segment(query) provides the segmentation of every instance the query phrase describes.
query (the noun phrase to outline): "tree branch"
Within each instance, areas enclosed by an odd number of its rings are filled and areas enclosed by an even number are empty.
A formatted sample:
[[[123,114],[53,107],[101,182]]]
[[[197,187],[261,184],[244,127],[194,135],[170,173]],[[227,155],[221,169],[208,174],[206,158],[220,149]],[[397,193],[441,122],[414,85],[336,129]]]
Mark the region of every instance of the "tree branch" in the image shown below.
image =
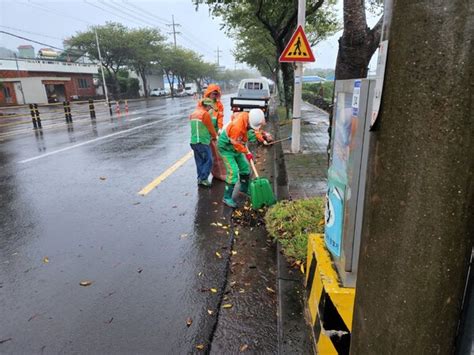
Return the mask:
[[[306,16],[310,16],[314,14],[320,8],[324,2],[324,0],[318,0],[313,6],[309,6],[306,10]]]
[[[369,40],[368,45],[370,53],[374,53],[378,46],[380,42],[383,22],[383,16],[381,16],[379,20],[375,26],[368,32],[368,36]]]

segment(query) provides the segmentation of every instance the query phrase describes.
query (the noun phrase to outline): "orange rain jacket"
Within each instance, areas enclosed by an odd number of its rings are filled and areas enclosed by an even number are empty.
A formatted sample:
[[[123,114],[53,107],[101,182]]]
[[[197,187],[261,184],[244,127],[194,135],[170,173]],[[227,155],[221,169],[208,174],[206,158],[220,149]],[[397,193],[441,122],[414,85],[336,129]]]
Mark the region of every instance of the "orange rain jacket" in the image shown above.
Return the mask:
[[[227,125],[226,130],[226,134],[233,146],[236,151],[246,154],[248,150],[245,145],[248,140],[247,132],[249,125],[249,112],[240,112],[235,114],[233,120]]]
[[[218,97],[216,101],[217,121],[218,128],[220,129],[223,127],[224,107],[221,101],[220,102],[221,93],[221,89],[219,85],[215,84],[209,84],[205,92],[204,93],[204,98],[210,98],[210,96],[211,92],[216,91],[218,92]]]
[[[189,117],[190,121],[194,120],[198,120],[202,122],[202,124],[206,127],[209,132],[211,139],[215,139],[217,138],[217,134],[212,123],[212,120],[210,115],[208,111],[202,106],[201,102],[199,102],[195,110]],[[192,134],[191,140],[193,143],[194,136],[198,134],[192,130],[191,134]],[[197,142],[195,143],[199,143],[201,142]]]
[[[253,129],[256,139],[261,143],[262,143],[266,140],[265,138],[265,134],[266,132],[260,129]],[[231,121],[232,121],[243,112],[236,112],[231,115]]]

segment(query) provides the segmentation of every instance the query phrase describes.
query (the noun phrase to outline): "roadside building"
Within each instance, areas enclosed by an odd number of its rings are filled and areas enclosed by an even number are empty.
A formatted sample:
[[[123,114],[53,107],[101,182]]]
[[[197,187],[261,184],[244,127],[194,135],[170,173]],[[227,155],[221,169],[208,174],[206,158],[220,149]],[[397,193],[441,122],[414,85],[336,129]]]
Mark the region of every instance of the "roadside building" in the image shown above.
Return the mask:
[[[96,95],[96,90],[94,84],[94,76],[98,74],[98,65],[94,64],[89,64],[57,61],[48,59],[0,59],[0,106],[28,104],[31,103],[37,103],[41,104],[51,102],[58,102],[66,100],[71,100],[86,99]]]

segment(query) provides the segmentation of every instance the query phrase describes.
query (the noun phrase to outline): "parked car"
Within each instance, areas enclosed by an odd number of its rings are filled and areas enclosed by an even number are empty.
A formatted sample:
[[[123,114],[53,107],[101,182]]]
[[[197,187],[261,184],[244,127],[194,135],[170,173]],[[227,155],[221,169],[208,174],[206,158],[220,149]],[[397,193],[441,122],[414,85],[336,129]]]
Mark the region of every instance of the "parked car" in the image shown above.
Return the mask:
[[[157,89],[153,89],[150,93],[150,96],[158,97],[161,96],[166,96],[167,94],[165,89],[161,88]]]

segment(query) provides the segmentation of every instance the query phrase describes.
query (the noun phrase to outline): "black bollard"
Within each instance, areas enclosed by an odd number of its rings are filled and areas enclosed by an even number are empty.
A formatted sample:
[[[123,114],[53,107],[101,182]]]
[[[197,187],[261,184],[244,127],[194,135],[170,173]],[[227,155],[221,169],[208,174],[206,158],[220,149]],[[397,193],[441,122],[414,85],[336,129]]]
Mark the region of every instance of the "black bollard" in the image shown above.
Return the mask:
[[[110,116],[113,116],[112,105],[110,101],[108,103]]]
[[[89,104],[90,118],[92,119],[96,119],[96,115],[95,110],[94,103],[92,98],[89,99]]]
[[[38,128],[42,128],[41,122],[40,113],[38,109],[38,105],[36,104],[34,104],[34,110],[37,123],[38,127]]]
[[[33,104],[29,104],[30,112],[34,129],[37,129],[38,128],[36,118],[34,107],[34,105]]]
[[[68,117],[70,123],[72,123],[73,122],[72,117],[71,108],[70,101],[67,101],[67,105]]]
[[[67,106],[67,102],[65,101],[63,102],[64,112],[66,123],[69,123],[68,114]]]

